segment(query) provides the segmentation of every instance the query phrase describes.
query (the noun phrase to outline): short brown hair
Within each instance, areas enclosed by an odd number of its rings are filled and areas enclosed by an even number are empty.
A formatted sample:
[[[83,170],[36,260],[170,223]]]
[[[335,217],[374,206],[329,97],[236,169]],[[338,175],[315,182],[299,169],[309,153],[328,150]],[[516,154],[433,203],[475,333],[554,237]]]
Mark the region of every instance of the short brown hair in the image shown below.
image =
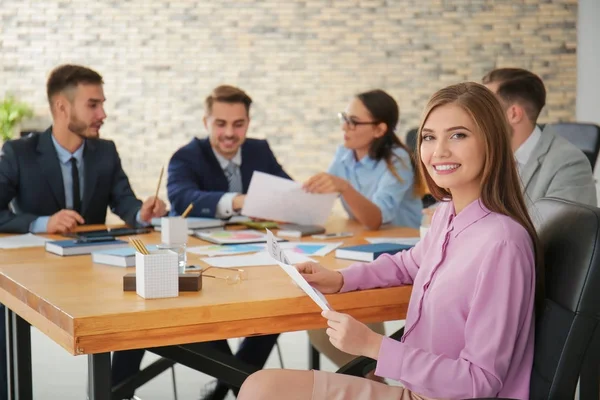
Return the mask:
[[[215,88],[210,95],[206,98],[205,103],[206,113],[207,115],[211,114],[214,102],[237,103],[242,103],[245,107],[248,114],[249,112],[250,106],[252,103],[252,99],[242,90],[236,87],[228,85],[222,85]]]
[[[539,76],[529,71],[518,68],[500,68],[492,71],[485,75],[482,80],[483,84],[498,83],[497,95],[506,103],[520,102],[531,122],[536,123],[538,117],[546,102],[546,91],[543,82]]]
[[[101,75],[92,69],[78,65],[65,64],[57,67],[52,71],[47,81],[47,94],[48,100],[51,104],[52,97],[59,93],[76,87],[80,84],[103,84],[103,79]],[[73,99],[69,97],[71,101]]]

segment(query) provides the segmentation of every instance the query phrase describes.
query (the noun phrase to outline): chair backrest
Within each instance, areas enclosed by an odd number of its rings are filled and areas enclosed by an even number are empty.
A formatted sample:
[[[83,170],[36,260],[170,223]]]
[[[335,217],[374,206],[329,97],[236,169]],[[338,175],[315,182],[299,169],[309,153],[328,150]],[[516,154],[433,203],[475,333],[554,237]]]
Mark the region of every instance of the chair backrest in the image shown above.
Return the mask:
[[[550,131],[556,135],[564,138],[583,151],[589,160],[593,170],[600,150],[600,126],[589,123],[554,123],[545,125],[544,132]]]
[[[536,201],[532,217],[541,242],[545,261],[545,308],[537,317],[535,344],[534,365],[531,378],[531,388],[530,399],[561,399],[574,398],[577,383],[584,357],[591,351],[592,340],[600,318],[600,209],[595,207],[560,199],[546,198]]]
[[[407,132],[405,140],[405,143],[409,150],[414,154],[416,150],[417,138],[418,128],[413,128]]]

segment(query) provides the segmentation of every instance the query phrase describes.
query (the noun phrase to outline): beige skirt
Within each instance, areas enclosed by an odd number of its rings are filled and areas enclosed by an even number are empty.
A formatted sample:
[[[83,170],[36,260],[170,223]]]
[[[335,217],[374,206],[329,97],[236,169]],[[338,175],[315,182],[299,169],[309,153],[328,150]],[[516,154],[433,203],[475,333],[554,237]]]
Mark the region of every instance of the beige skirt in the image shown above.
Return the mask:
[[[416,394],[405,388],[394,386],[390,386],[364,378],[321,371],[313,371],[314,375],[314,381],[312,399],[317,400],[375,399],[378,400],[434,400],[434,399]]]

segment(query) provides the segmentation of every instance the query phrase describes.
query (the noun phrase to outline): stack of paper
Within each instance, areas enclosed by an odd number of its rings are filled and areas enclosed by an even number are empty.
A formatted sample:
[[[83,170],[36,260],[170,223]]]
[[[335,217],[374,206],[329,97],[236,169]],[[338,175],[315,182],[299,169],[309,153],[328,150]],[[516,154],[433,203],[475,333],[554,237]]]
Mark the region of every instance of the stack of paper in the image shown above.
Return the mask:
[[[29,233],[23,235],[11,236],[0,238],[0,249],[12,249],[32,247],[43,247],[49,239]]]

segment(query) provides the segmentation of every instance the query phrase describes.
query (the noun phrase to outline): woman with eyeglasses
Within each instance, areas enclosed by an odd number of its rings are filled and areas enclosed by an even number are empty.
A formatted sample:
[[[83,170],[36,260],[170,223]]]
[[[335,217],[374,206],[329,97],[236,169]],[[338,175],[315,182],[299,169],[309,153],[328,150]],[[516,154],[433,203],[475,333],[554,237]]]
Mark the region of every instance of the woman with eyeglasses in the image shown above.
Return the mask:
[[[415,169],[409,152],[394,132],[399,118],[399,109],[395,100],[383,90],[371,90],[357,95],[352,99],[345,112],[340,114],[340,120],[344,134],[344,145],[339,147],[327,173],[319,173],[308,180],[304,186],[307,191],[315,193],[339,193],[344,207],[349,216],[368,228],[376,230],[383,224],[390,223],[394,225],[417,228],[421,225],[422,207],[421,197],[424,193],[424,185]],[[340,368],[356,357],[336,349],[331,343],[324,329],[308,331],[309,338],[314,347]],[[380,334],[385,334],[383,323],[368,324],[370,329]],[[366,377],[376,380],[380,380],[371,372]]]
[[[339,147],[327,172],[320,173],[310,178],[304,185],[305,190],[312,193],[339,193],[344,207],[351,218],[356,220],[367,228],[373,230],[379,229],[381,225],[389,223],[394,225],[418,228],[421,222],[422,203],[421,198],[424,193],[424,185],[414,168],[409,152],[394,132],[399,118],[399,109],[395,100],[383,90],[371,90],[357,95],[352,99],[345,112],[340,114],[340,119],[344,133],[344,144]]]

